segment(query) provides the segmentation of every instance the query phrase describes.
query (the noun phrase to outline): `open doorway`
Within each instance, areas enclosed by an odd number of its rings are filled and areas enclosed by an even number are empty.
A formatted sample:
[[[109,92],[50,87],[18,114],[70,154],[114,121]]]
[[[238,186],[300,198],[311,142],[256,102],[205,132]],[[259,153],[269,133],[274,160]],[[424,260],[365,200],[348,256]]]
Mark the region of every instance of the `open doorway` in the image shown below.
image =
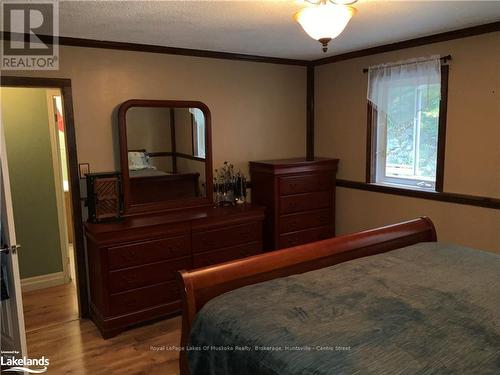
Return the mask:
[[[60,88],[30,87],[1,87],[2,122],[4,126],[6,147],[9,164],[14,219],[18,240],[22,245],[19,255],[19,266],[21,281],[26,332],[36,331],[50,325],[61,323],[79,318],[77,294],[77,280],[75,268],[72,202],[69,173],[63,97]]]

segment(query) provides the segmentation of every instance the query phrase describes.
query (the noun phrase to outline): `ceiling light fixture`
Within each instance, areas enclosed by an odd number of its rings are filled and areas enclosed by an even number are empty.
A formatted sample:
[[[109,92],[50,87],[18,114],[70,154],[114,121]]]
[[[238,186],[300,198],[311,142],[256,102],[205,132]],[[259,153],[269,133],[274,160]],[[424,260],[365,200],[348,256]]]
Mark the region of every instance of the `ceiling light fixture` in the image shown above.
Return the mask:
[[[299,23],[307,34],[314,39],[318,40],[322,45],[323,52],[327,52],[329,42],[340,34],[345,28],[352,17],[355,13],[356,9],[348,5],[356,2],[357,0],[352,1],[348,0],[305,0],[314,5],[302,9],[294,15],[295,20]]]

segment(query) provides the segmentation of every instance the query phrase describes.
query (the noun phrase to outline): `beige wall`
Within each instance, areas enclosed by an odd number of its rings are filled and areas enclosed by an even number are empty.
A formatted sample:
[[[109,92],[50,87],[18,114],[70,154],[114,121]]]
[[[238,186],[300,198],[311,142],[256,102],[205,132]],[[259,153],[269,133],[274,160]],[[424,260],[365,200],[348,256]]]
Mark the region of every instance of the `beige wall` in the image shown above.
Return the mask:
[[[127,149],[132,150],[144,149],[148,152],[172,152],[171,139],[170,108],[133,107],[128,109],[126,113]]]
[[[451,54],[453,59],[450,64],[444,191],[500,198],[500,32],[473,37],[343,61],[317,67],[316,74],[316,134],[315,145],[318,156],[340,157],[338,178],[364,182],[365,171],[367,75],[362,73],[362,69],[374,64],[434,54],[444,55]],[[338,233],[346,233],[391,223],[421,215],[428,215],[434,220],[440,238],[446,241],[500,252],[500,210],[473,207],[339,188],[337,214]]]
[[[300,156],[305,154],[305,116],[306,75],[304,67],[148,53],[61,46],[60,70],[52,72],[8,72],[9,75],[16,75],[70,78],[72,82],[78,153],[79,162],[89,162],[92,172],[119,169],[117,109],[122,102],[129,99],[153,99],[196,100],[204,102],[211,109],[214,168],[219,167],[226,159],[247,171],[248,160],[252,160]]]

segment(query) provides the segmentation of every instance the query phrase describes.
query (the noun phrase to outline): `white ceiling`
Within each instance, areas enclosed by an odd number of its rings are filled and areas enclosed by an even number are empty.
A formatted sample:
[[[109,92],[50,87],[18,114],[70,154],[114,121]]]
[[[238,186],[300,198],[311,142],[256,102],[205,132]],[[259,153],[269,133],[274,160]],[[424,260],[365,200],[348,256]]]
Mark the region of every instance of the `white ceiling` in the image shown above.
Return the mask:
[[[60,1],[60,32],[62,36],[178,47],[298,59],[315,59],[361,49],[500,20],[500,1],[388,1],[362,0],[354,5],[358,11],[342,34],[330,44],[329,51],[325,54],[321,51],[319,43],[310,38],[292,18],[296,11],[307,4],[302,0],[228,1],[213,0],[205,1]]]

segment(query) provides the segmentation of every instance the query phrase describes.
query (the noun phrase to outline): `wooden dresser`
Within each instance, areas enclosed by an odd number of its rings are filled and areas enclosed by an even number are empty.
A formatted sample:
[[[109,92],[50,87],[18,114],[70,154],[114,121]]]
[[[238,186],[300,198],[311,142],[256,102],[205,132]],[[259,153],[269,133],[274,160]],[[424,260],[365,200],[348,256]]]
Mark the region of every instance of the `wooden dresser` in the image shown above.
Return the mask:
[[[181,313],[180,288],[176,276],[178,270],[202,267],[257,254],[262,252],[262,233],[265,208],[248,204],[224,208],[207,207],[181,210],[170,213],[127,217],[120,222],[104,224],[86,223],[85,230],[87,245],[91,303],[91,316],[104,338],[112,337],[130,326],[162,317],[175,315]]]
[[[264,250],[271,250],[290,247],[331,237],[335,234],[334,224],[335,200],[335,178],[339,159],[316,158],[313,162],[302,159],[293,159],[250,162],[250,171],[252,187],[252,203],[267,206],[267,213],[264,232]]]

